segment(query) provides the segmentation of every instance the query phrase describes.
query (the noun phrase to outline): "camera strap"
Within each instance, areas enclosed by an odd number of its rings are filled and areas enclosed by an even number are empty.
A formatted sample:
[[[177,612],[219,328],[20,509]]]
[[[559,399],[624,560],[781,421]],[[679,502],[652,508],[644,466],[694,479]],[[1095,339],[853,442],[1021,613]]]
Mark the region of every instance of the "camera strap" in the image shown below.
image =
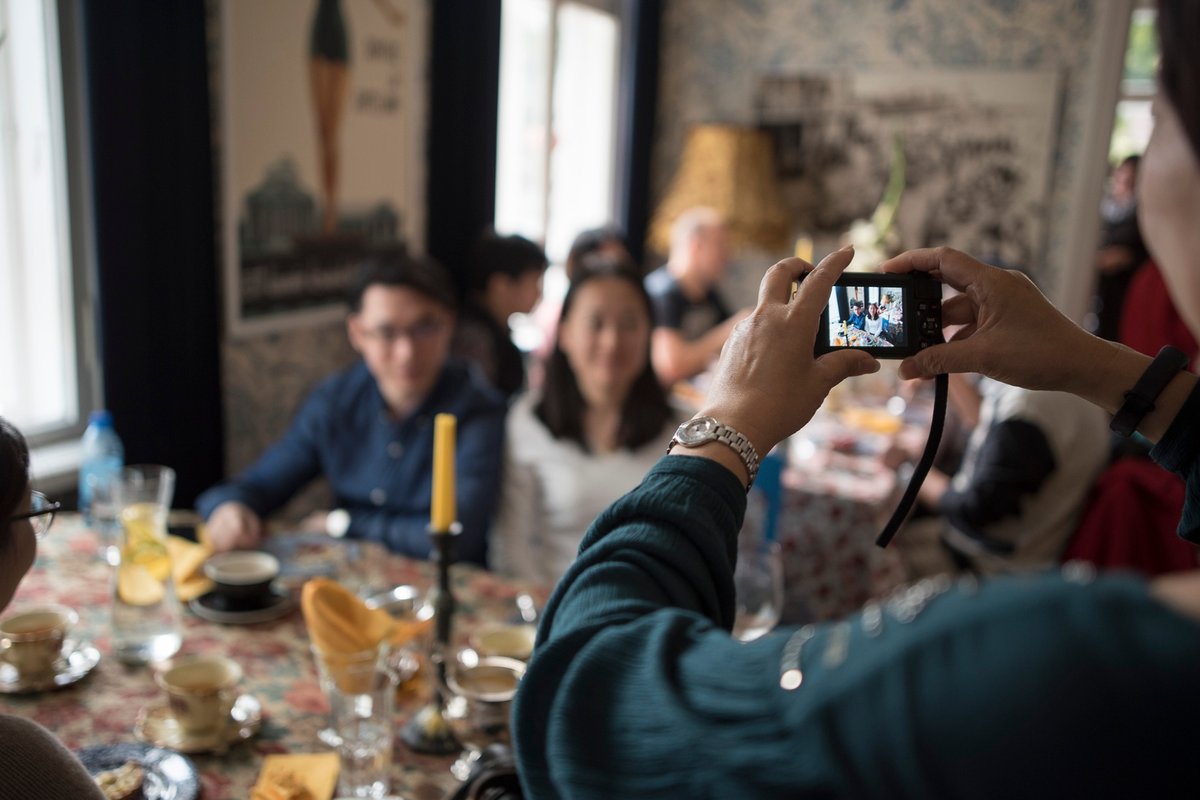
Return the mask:
[[[928,439],[920,459],[915,467],[907,487],[897,507],[885,527],[876,540],[876,545],[882,548],[887,546],[907,517],[916,499],[920,487],[931,468],[943,434],[948,394],[948,375],[943,373],[935,376],[935,394]]]

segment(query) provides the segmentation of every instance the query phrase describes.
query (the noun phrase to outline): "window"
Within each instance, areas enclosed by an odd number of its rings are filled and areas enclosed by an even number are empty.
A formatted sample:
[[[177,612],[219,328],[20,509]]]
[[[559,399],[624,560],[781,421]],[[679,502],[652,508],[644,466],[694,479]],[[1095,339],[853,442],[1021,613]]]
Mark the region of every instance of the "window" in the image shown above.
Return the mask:
[[[504,0],[502,7],[495,229],[503,233],[516,233],[543,243],[552,265],[544,280],[544,297],[557,301],[565,292],[566,282],[561,265],[577,232],[611,222],[615,216],[614,191],[617,157],[616,134],[622,24],[613,4],[591,0]],[[514,320],[514,340],[527,350],[537,345],[535,329]]]
[[[86,239],[70,223],[84,193],[73,189],[72,174],[83,174],[68,165],[68,123],[78,121],[74,49],[70,45],[73,17],[59,19],[59,5],[52,0],[0,0],[0,286],[0,376],[0,413],[24,431],[35,451],[35,474],[41,477],[57,469],[46,461],[47,446],[76,439],[82,428],[81,420],[97,397],[85,356],[90,352],[86,304],[78,302],[85,287],[86,269],[74,270],[72,265],[85,265]],[[68,13],[72,3],[61,3]]]
[[[1155,29],[1156,12],[1154,7],[1140,7],[1133,11],[1130,26],[1119,100],[1117,104],[1109,155],[1111,163],[1116,164],[1129,155],[1141,154],[1148,143],[1153,125],[1150,108],[1156,85],[1156,74],[1158,63],[1158,45]]]

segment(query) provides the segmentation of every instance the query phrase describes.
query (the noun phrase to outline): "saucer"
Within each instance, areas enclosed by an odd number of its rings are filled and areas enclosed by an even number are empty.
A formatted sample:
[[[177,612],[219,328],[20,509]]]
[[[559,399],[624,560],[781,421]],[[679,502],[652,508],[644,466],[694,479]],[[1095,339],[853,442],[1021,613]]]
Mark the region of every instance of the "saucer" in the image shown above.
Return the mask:
[[[80,680],[92,671],[100,661],[100,652],[89,643],[68,639],[63,644],[60,658],[55,661],[55,673],[35,678],[20,678],[12,664],[0,662],[0,692],[9,694],[30,693],[56,689],[68,686]]]
[[[196,800],[200,797],[201,785],[199,774],[191,760],[177,752],[142,743],[123,743],[87,747],[77,751],[80,761],[93,777],[100,772],[117,768],[130,760],[139,763],[146,774],[138,796],[150,800]]]
[[[283,617],[292,611],[295,606],[294,596],[289,592],[282,592],[272,588],[266,604],[258,607],[246,609],[229,606],[225,597],[215,592],[211,591],[189,601],[189,608],[197,616],[208,621],[220,624],[252,624],[270,621]]]
[[[169,707],[163,704],[148,707],[139,712],[134,728],[134,735],[144,742],[188,754],[195,754],[227,749],[231,745],[249,739],[258,733],[263,723],[263,710],[260,702],[252,694],[242,694],[235,700],[224,736],[214,735],[199,737],[185,733],[179,725]]]

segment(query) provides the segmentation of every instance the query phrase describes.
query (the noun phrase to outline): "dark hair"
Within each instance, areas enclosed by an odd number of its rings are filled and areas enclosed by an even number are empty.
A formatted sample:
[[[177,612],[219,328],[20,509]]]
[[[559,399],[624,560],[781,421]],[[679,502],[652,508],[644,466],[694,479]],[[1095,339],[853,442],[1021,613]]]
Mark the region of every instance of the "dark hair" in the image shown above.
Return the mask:
[[[28,486],[30,461],[28,446],[22,434],[8,421],[0,416],[0,519],[5,521],[15,513]]]
[[[575,238],[568,253],[565,264],[565,271],[569,281],[573,279],[581,261],[585,256],[599,251],[610,243],[615,243],[621,246],[624,251],[628,254],[628,246],[624,233],[613,224],[581,231]]]
[[[549,262],[543,249],[537,243],[518,235],[502,236],[490,231],[481,238],[472,251],[467,271],[467,288],[470,293],[483,293],[492,275],[502,274],[515,279],[528,272],[544,272]]]
[[[1162,87],[1178,115],[1196,158],[1200,160],[1200,49],[1195,45],[1200,34],[1200,4],[1193,0],[1159,0],[1157,27],[1160,44],[1160,80]]]
[[[453,312],[457,306],[454,286],[448,274],[442,266],[432,259],[399,253],[391,256],[370,261],[363,265],[347,296],[350,313],[358,313],[362,308],[363,297],[369,288],[376,285],[411,289],[444,306]]]
[[[542,397],[534,412],[556,439],[569,439],[579,444],[586,452],[589,448],[583,434],[583,419],[586,403],[565,354],[557,342],[546,364]],[[632,385],[622,407],[616,443],[623,448],[634,449],[652,440],[661,433],[672,413],[666,393],[653,369],[647,344],[645,367]],[[610,278],[622,280],[635,288],[649,320],[653,320],[652,305],[640,276],[628,260],[594,252],[580,261],[577,275],[571,283],[564,299],[559,322],[559,329],[570,314],[574,298],[580,289],[596,279]]]

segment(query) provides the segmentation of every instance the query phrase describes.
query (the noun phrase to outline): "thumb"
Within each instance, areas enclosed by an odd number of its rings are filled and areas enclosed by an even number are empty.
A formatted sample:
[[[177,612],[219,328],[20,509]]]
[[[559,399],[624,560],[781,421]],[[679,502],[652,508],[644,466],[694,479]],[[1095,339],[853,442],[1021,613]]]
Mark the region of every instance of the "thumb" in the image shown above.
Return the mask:
[[[837,352],[828,353],[820,357],[817,362],[830,387],[838,384],[847,378],[877,372],[880,368],[880,364],[874,357],[860,350],[845,350]]]
[[[971,355],[968,344],[964,342],[940,344],[930,347],[911,357],[903,360],[899,368],[899,376],[904,379],[927,378],[944,373],[975,372],[969,361]]]

